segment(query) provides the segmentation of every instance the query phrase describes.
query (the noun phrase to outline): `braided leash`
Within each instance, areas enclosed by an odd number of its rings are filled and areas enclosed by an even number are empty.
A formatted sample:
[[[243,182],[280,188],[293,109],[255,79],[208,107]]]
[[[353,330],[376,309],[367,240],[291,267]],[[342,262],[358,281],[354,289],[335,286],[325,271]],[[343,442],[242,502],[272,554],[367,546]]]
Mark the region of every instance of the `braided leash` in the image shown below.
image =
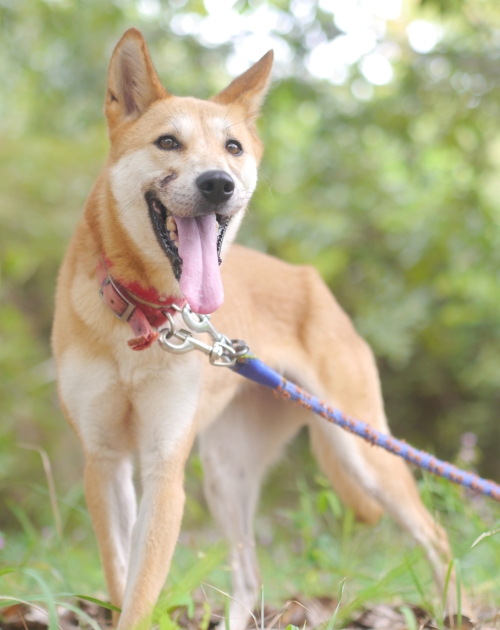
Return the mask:
[[[314,413],[375,445],[379,446],[432,473],[500,501],[500,486],[492,481],[484,479],[475,474],[460,469],[421,450],[415,448],[403,441],[375,429],[366,423],[351,417],[319,400],[293,383],[288,381],[253,355],[247,354],[237,359],[236,363],[232,369],[246,378],[272,389],[281,397],[296,403]]]
[[[244,343],[238,340],[231,340],[216,331],[210,321],[210,317],[195,315],[187,304],[184,308],[174,307],[182,316],[184,322],[190,330],[177,329],[172,316],[168,320],[169,326],[160,332],[159,343],[164,350],[177,354],[181,354],[196,349],[206,354],[213,365],[228,367],[245,378],[271,389],[279,396],[297,404],[352,433],[403,458],[421,468],[500,502],[500,485],[452,465],[387,434],[382,433],[366,423],[351,417],[319,400],[295,384],[287,380],[252,354]],[[214,341],[213,345],[206,344],[193,336],[193,332],[198,333],[208,333]],[[181,343],[173,343],[172,338],[180,339]]]

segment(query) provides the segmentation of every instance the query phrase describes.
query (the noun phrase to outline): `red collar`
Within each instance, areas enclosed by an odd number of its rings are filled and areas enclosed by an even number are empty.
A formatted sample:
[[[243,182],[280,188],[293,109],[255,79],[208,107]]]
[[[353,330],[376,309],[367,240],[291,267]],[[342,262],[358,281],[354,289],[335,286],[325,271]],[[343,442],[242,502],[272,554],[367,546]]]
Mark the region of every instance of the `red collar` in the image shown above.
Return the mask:
[[[100,286],[100,294],[104,302],[120,320],[129,323],[134,333],[135,337],[127,342],[133,350],[142,350],[151,346],[160,334],[155,330],[167,321],[167,315],[175,312],[172,306],[174,304],[181,307],[186,303],[186,299],[162,295],[153,287],[145,289],[137,282],[127,283],[122,282],[112,277],[109,269],[113,265],[103,254],[97,265],[97,273]]]

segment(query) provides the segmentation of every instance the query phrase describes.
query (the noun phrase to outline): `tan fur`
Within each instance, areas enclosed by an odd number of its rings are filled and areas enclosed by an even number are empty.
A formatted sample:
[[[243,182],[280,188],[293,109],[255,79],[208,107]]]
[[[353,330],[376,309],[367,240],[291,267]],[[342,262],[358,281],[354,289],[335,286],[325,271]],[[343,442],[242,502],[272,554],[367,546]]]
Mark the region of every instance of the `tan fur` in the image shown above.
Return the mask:
[[[116,319],[99,298],[96,264],[103,251],[113,263],[113,275],[171,295],[181,296],[169,262],[158,245],[147,215],[144,192],[150,189],[180,216],[190,216],[194,176],[215,167],[231,173],[236,183],[231,234],[226,239],[222,269],[226,300],[213,317],[214,324],[231,338],[243,338],[260,358],[324,399],[381,430],[388,431],[375,363],[371,352],[313,268],[292,266],[236,245],[228,249],[255,186],[256,168],[263,151],[253,122],[267,89],[272,59],[270,53],[211,101],[173,97],[160,84],[141,34],[132,28],[121,39],[111,59],[105,108],[111,144],[108,160],[90,195],[83,216],[67,252],[59,276],[53,338],[62,408],[80,440],[86,457],[85,493],[97,538],[112,604],[122,607],[119,629],[145,628],[166,577],[182,519],[184,466],[196,433],[200,434],[200,448],[205,470],[205,487],[210,508],[232,545],[234,603],[231,608],[231,630],[244,629],[260,582],[251,526],[261,480],[287,440],[303,425],[310,426],[313,448],[320,465],[344,501],[363,519],[374,523],[385,509],[425,548],[441,588],[451,554],[446,536],[422,505],[412,477],[401,460],[369,445],[316,417],[282,402],[227,370],[210,366],[203,357],[192,355],[172,356],[156,346],[136,354],[125,343],[132,336],[129,327]],[[154,144],[159,135],[176,132],[184,144],[180,152],[162,152]],[[137,515],[132,475],[132,453],[139,454],[142,496]],[[224,149],[227,137],[236,137],[244,147],[244,155],[235,158]],[[449,609],[456,608],[454,584],[448,590]]]

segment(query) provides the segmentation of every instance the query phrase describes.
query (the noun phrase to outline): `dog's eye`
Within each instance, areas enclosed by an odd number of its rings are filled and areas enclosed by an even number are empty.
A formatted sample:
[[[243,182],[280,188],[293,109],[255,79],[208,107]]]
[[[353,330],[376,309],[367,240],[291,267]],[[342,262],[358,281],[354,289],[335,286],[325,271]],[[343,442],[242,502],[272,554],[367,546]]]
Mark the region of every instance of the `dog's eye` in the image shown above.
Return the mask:
[[[240,155],[243,151],[241,144],[237,141],[235,140],[228,140],[226,143],[226,150],[233,155]]]
[[[175,149],[180,147],[180,143],[172,136],[162,136],[156,141],[156,145],[161,149],[166,150],[170,150]]]

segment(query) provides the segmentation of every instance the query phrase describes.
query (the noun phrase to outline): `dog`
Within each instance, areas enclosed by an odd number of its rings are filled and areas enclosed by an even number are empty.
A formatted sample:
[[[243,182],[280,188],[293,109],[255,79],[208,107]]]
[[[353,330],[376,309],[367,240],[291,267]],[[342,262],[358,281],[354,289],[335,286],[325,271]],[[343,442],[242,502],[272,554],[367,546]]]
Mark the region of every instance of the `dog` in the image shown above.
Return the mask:
[[[311,392],[382,431],[389,433],[374,356],[313,268],[293,266],[232,243],[257,182],[257,168],[264,151],[254,123],[270,83],[272,50],[209,101],[171,95],[160,83],[141,32],[132,28],[119,41],[110,60],[105,106],[110,142],[109,156],[93,188],[62,265],[58,279],[52,343],[57,367],[59,396],[63,412],[81,442],[85,457],[84,486],[111,602],[122,610],[114,619],[120,630],[149,627],[153,609],[166,578],[181,524],[184,501],[184,467],[195,438],[198,434],[207,504],[230,544],[232,579],[231,630],[245,629],[260,583],[252,525],[262,479],[288,440],[304,425],[309,426],[312,448],[320,467],[342,499],[359,518],[372,524],[386,511],[425,549],[439,587],[443,590],[451,554],[446,534],[423,506],[411,474],[401,459],[371,446],[306,411],[290,405],[226,369],[212,367],[201,353],[167,354],[154,342],[168,318],[180,323],[178,310],[187,302],[196,314],[213,313],[213,324],[231,338],[242,338],[260,358]],[[142,495],[138,509],[133,480],[133,459],[138,454]],[[455,612],[458,603],[453,574],[447,589],[448,609]]]

